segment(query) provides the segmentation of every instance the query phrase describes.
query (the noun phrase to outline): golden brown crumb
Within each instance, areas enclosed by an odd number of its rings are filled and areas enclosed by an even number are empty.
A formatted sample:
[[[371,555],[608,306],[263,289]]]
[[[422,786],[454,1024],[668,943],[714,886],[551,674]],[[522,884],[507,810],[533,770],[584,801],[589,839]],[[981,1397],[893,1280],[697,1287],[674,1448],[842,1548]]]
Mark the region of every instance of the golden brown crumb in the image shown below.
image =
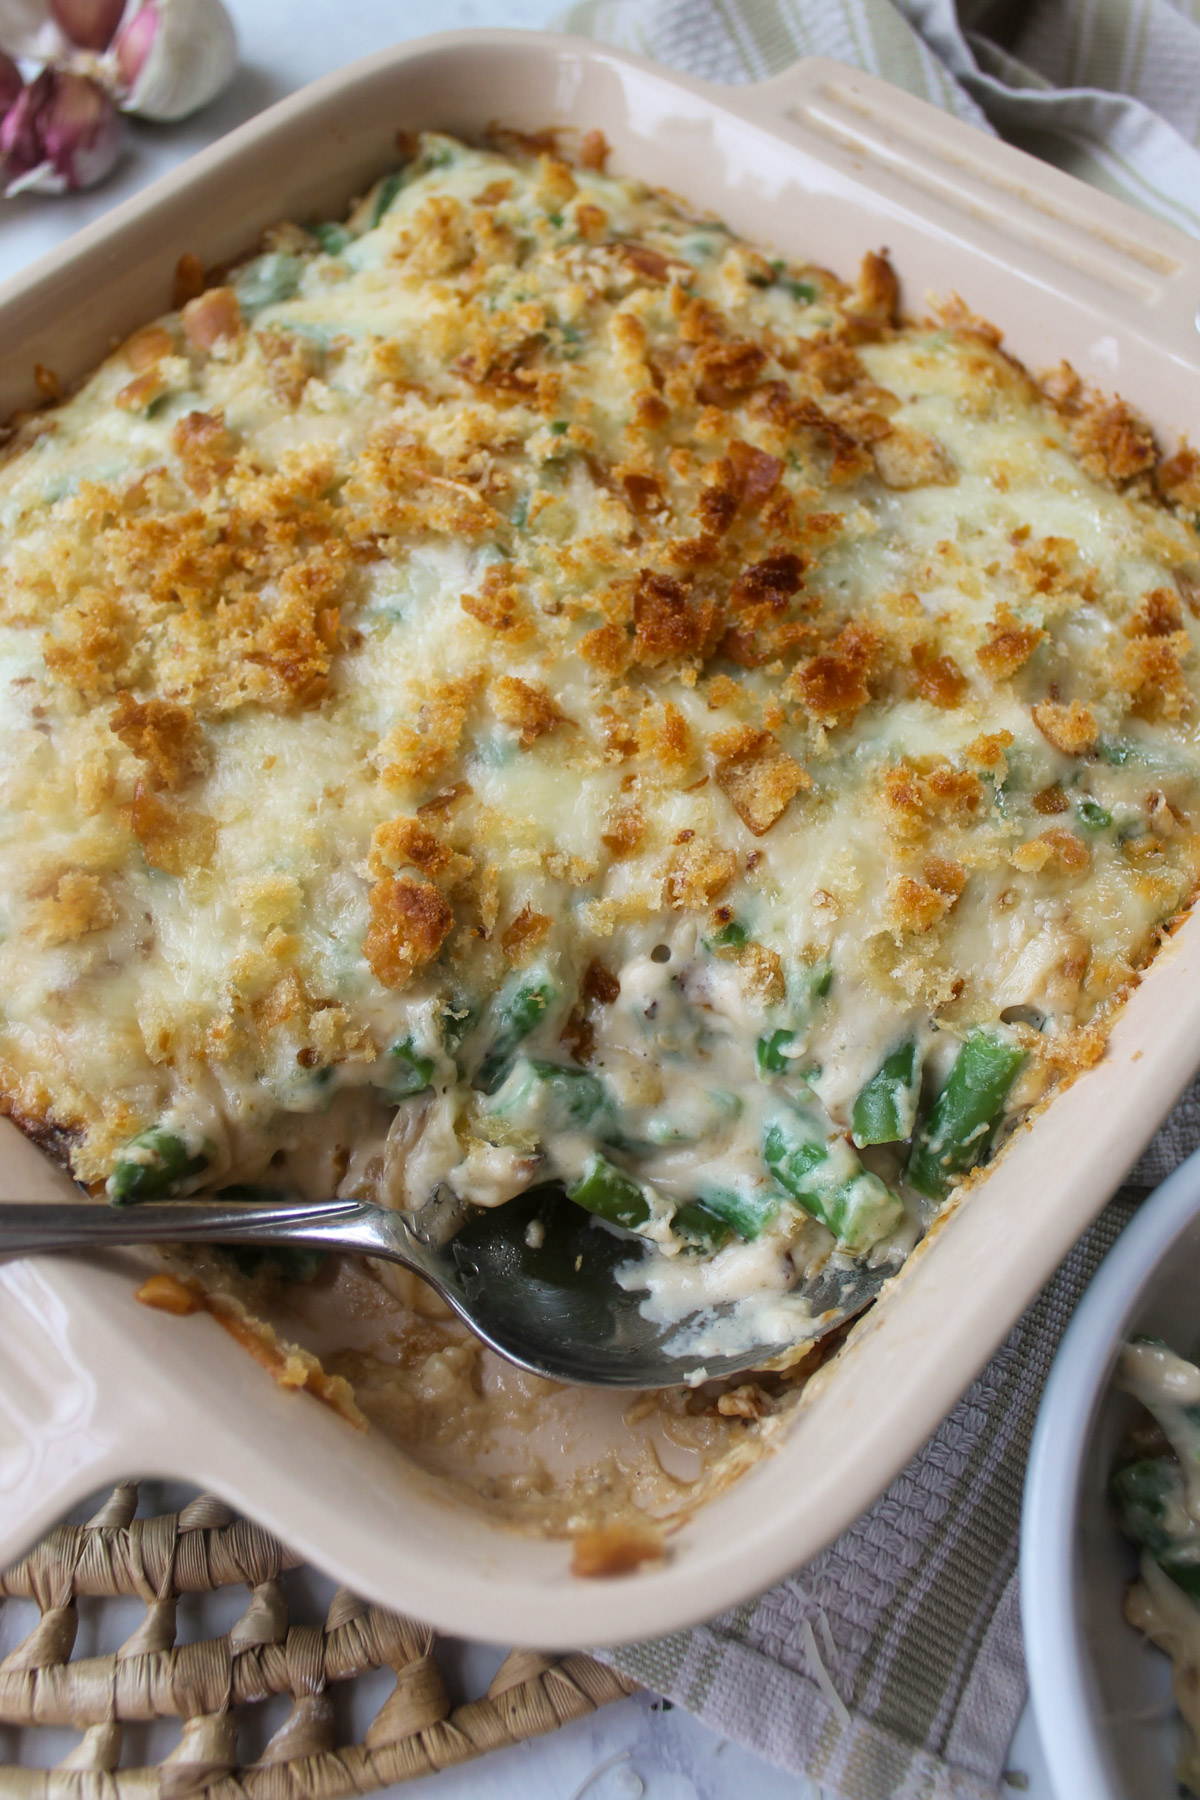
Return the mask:
[[[203,293],[205,284],[205,274],[203,265],[195,253],[185,253],[178,259],[173,278],[171,304],[173,310],[178,311]]]
[[[255,333],[259,352],[267,368],[268,383],[275,398],[288,407],[298,406],[309,380],[322,374],[325,360],[323,348],[310,337],[278,328],[266,328]]]
[[[1056,783],[1035,793],[1032,802],[1034,810],[1041,816],[1051,816],[1068,811],[1070,803],[1062,787]]]
[[[1010,607],[1001,604],[995,616],[987,625],[987,641],[977,652],[979,663],[986,673],[995,679],[1003,679],[1012,675],[1025,664],[1045,635],[1040,627],[1022,624]]]
[[[747,993],[762,1005],[770,1006],[782,1003],[786,996],[786,984],[782,960],[777,952],[756,942],[749,942],[735,954]]]
[[[539,737],[563,721],[563,716],[544,687],[512,676],[501,676],[494,681],[489,691],[489,698],[494,712],[501,721],[518,732],[522,746],[529,747]]]
[[[520,595],[513,578],[514,573],[511,565],[492,565],[486,571],[479,594],[465,593],[460,597],[463,610],[480,623],[497,632],[510,634],[519,623]]]
[[[929,930],[943,918],[953,903],[947,895],[929,883],[909,875],[902,875],[892,879],[888,885],[888,905],[889,921],[894,929],[903,932],[923,933]]]
[[[1099,734],[1095,718],[1087,706],[1075,701],[1066,706],[1048,701],[1032,706],[1032,716],[1041,733],[1056,748],[1068,755],[1078,755],[1094,747]]]
[[[135,784],[133,801],[128,810],[129,823],[148,865],[181,878],[209,866],[216,849],[217,831],[215,821],[206,813],[187,810],[159,800],[143,780]]]
[[[134,332],[122,348],[127,361],[134,372],[145,372],[174,351],[174,341],[168,332],[160,326],[150,326]]]
[[[1013,734],[1006,729],[994,734],[982,734],[966,745],[964,753],[967,760],[988,771],[998,782],[1003,780],[1007,773],[1008,765],[1005,753],[1014,743]]]
[[[380,877],[407,864],[419,869],[426,875],[433,876],[446,868],[453,858],[453,851],[416,818],[403,815],[376,826],[372,836],[369,863],[370,874]]]
[[[871,452],[881,480],[891,489],[907,490],[926,485],[949,485],[957,479],[956,467],[941,444],[929,434],[898,424],[884,437],[872,444]]]
[[[899,284],[886,252],[869,252],[864,255],[860,268],[854,310],[857,315],[881,326],[894,324],[899,300]]]
[[[403,876],[381,876],[372,887],[369,897],[370,922],[363,943],[363,953],[379,981],[388,988],[401,988],[416,970],[434,958],[454,924],[454,915],[447,901],[433,884]]]
[[[675,578],[643,568],[639,575],[633,602],[635,633],[633,653],[636,660],[649,666],[655,666],[677,656],[690,654],[701,648],[707,636],[712,617],[711,602],[696,608],[690,603],[688,588]]]
[[[780,818],[796,794],[812,789],[812,778],[770,732],[736,728],[732,732],[718,734],[712,744],[719,757],[713,776],[748,829],[756,836],[764,835]]]
[[[641,846],[645,833],[645,823],[640,809],[635,805],[630,805],[614,811],[601,834],[601,841],[615,858],[619,860],[634,854]]]
[[[870,677],[878,656],[879,640],[871,628],[861,621],[850,621],[829,646],[798,668],[787,685],[822,724],[849,723],[870,699]]]
[[[928,857],[923,866],[923,874],[926,882],[953,905],[962,894],[966,881],[966,868],[959,862],[939,856]]]
[[[912,651],[912,672],[908,682],[915,695],[942,709],[952,710],[960,704],[968,688],[967,679],[957,662],[948,655],[938,656],[934,648],[926,644],[917,644]]]
[[[184,333],[191,345],[202,352],[212,350],[219,343],[236,339],[243,327],[241,313],[236,294],[232,288],[222,287],[210,289],[184,307],[181,316]]]
[[[515,963],[522,963],[531,951],[543,941],[552,927],[553,922],[551,918],[536,911],[526,903],[501,934],[501,948],[508,960]]]
[[[65,390],[60,379],[54,370],[40,363],[34,365],[34,379],[36,387],[44,399],[57,403],[63,399]]]
[[[578,653],[593,667],[614,678],[623,675],[633,658],[634,645],[626,631],[614,623],[606,623],[584,634],[578,645]]]
[[[1157,458],[1152,434],[1144,422],[1119,398],[1089,405],[1074,427],[1073,438],[1083,466],[1095,476],[1119,483],[1152,466]]]
[[[125,689],[117,694],[117,707],[110,719],[110,730],[145,765],[151,785],[176,790],[205,769],[206,758],[203,734],[190,707],[154,699],[141,703]]]
[[[97,876],[71,869],[59,877],[54,893],[41,901],[36,910],[37,931],[41,942],[48,946],[77,941],[84,936],[112,925],[118,916],[112,901]]]
[[[118,391],[114,403],[119,408],[130,411],[141,411],[148,407],[165,389],[163,374],[156,368],[151,368],[134,378]]]
[[[632,1573],[646,1561],[659,1559],[666,1553],[661,1527],[648,1521],[643,1525],[619,1524],[579,1533],[573,1539],[571,1574],[581,1578],[608,1578]]]
[[[579,159],[581,167],[603,174],[608,156],[610,152],[610,147],[603,131],[593,128],[585,134],[580,144]]]
[[[177,1317],[183,1317],[207,1310],[204,1292],[197,1283],[186,1283],[172,1274],[163,1272],[150,1276],[135,1292],[135,1300],[152,1309],[166,1312]]]
[[[1191,639],[1185,630],[1163,636],[1137,636],[1128,643],[1114,672],[1115,683],[1129,695],[1137,712],[1148,719],[1181,717],[1189,700],[1181,666],[1191,653]]]
[[[1036,838],[1027,841],[1012,851],[1008,860],[1016,867],[1024,872],[1076,874],[1087,868],[1090,861],[1090,854],[1087,847],[1079,837],[1064,828],[1051,828]]]
[[[666,900],[671,906],[682,909],[704,910],[715,901],[737,874],[737,860],[733,853],[711,839],[693,839],[675,847],[668,861],[666,872]]]

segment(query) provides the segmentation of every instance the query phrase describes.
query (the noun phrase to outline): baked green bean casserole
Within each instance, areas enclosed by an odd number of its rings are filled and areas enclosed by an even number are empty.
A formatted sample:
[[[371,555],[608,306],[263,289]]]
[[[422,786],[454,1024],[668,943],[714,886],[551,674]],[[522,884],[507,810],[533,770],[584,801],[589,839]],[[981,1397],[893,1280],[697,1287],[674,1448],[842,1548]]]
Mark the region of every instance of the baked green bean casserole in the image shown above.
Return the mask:
[[[1062,367],[1035,380],[961,300],[909,320],[885,253],[868,253],[854,282],[742,243],[721,221],[608,171],[595,133],[575,144],[497,134],[484,149],[427,133],[342,222],[283,223],[232,269],[179,265],[177,308],[137,331],[76,391],[15,422],[0,464],[0,1084],[10,1116],[115,1206],[241,1182],[416,1208],[438,1191],[487,1209],[549,1182],[644,1254],[631,1267],[653,1317],[702,1334],[707,1315],[781,1352],[812,1334],[796,1280],[832,1257],[898,1266],[954,1196],[1051,1090],[1100,1057],[1115,1008],[1192,896],[1200,866],[1200,743],[1197,739],[1200,457],[1160,451],[1139,417]]]

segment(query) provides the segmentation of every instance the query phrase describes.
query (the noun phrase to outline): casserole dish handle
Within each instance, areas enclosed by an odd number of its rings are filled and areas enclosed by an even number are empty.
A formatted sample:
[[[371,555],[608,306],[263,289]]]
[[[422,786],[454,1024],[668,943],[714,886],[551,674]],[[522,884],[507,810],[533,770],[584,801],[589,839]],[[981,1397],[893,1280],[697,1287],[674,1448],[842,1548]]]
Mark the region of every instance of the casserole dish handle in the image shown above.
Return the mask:
[[[78,1502],[108,1483],[154,1471],[155,1419],[179,1400],[150,1358],[137,1354],[123,1332],[92,1330],[96,1303],[85,1276],[98,1274],[97,1266],[60,1260],[50,1280],[48,1258],[0,1260],[0,1568],[8,1565]],[[7,1120],[0,1120],[0,1144],[7,1190],[32,1200],[79,1198],[79,1189]],[[133,1315],[133,1337],[144,1309],[131,1304],[128,1264],[120,1277],[114,1257],[108,1281],[119,1280]]]
[[[993,258],[1005,241],[1055,271],[1054,286],[1152,331],[1192,364],[1200,363],[1200,244],[1185,233],[945,114],[877,77],[826,59],[809,57],[762,83],[722,91],[725,104],[775,131],[839,167],[860,186],[865,178],[879,195],[908,212],[918,200],[921,217]]]

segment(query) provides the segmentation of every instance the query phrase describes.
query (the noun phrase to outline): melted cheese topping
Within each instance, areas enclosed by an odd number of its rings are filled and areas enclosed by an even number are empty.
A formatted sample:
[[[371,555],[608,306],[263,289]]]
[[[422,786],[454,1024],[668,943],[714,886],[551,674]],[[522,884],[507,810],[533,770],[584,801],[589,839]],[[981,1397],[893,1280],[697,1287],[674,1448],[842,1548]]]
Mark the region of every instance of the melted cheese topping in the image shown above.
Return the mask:
[[[602,1215],[655,1243],[648,1304],[682,1320],[700,1301],[765,1301],[745,1326],[776,1342],[801,1329],[787,1290],[830,1252],[902,1258],[946,1192],[1056,1080],[1099,1056],[1111,1009],[1197,881],[1196,596],[1200,589],[1200,464],[1186,449],[1164,464],[1143,425],[1063,369],[1039,387],[961,306],[926,324],[898,324],[892,271],[871,255],[853,290],[825,271],[776,262],[636,182],[510,145],[488,152],[429,135],[343,226],[278,227],[256,259],[133,337],[70,400],[19,425],[0,471],[0,1077],[12,1114],[116,1198],[256,1177],[320,1192],[324,1182],[417,1206],[441,1183],[486,1206],[553,1174]],[[950,1126],[936,1109],[961,1049],[979,1035],[1012,1062],[986,1118]],[[855,1104],[901,1052],[873,1132]],[[333,1162],[309,1157],[315,1114]]]

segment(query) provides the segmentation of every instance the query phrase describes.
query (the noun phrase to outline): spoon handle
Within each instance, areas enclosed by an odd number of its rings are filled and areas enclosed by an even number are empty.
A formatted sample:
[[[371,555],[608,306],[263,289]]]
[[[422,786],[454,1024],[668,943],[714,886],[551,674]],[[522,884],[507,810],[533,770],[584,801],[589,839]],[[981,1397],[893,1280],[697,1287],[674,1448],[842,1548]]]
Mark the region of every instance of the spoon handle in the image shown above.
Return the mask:
[[[37,1203],[0,1202],[0,1255],[20,1254],[170,1242],[194,1242],[332,1245],[344,1240],[369,1210],[352,1198],[305,1205],[284,1199],[280,1201],[185,1200],[114,1207],[89,1201]]]

